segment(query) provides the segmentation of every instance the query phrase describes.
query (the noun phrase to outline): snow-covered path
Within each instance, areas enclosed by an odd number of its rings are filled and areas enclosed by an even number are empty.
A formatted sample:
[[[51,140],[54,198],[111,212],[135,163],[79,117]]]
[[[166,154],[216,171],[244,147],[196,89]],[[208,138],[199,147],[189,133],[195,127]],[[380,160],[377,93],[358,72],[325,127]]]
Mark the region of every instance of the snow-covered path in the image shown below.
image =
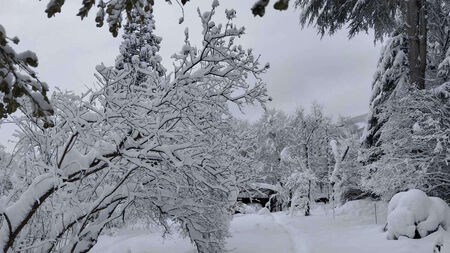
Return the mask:
[[[232,237],[228,239],[228,246],[232,253],[263,252],[272,252],[297,253],[294,239],[288,231],[278,222],[274,215],[269,213],[265,215],[251,214],[245,215],[241,215],[234,217],[230,230]]]
[[[381,230],[386,220],[386,207],[385,203],[377,203],[378,208],[377,219],[378,224],[375,224],[374,206],[374,202],[362,200],[349,203],[343,207],[336,209],[336,216],[333,218],[331,207],[323,207],[313,210],[312,216],[306,217],[300,214],[289,216],[284,213],[276,213],[272,214],[279,225],[281,225],[293,240],[294,244],[295,253],[381,253],[387,252],[392,253],[432,253],[432,245],[437,235],[433,234],[423,239],[417,240],[402,238],[399,240],[386,240],[386,234]]]
[[[292,252],[295,253],[308,253],[308,250],[306,246],[306,241],[305,243],[304,238],[300,233],[300,231],[289,224],[282,219],[282,215],[283,214],[280,213],[276,214],[271,214],[271,215],[279,226],[281,226],[283,229],[287,234],[289,238],[292,243]]]
[[[270,213],[265,215],[252,214],[244,215],[236,215],[233,220],[231,225],[230,232],[232,236],[228,240],[228,249],[233,253],[244,253],[255,252],[264,253],[268,252],[293,253],[299,253],[296,250],[296,242],[291,233],[281,224],[277,222],[278,217]],[[177,235],[169,235],[163,240],[159,232],[136,231],[124,230],[114,237],[106,236],[101,237],[98,244],[89,252],[94,253],[188,253],[196,252],[188,240]]]
[[[284,253],[369,253],[432,253],[432,245],[437,235],[433,234],[423,239],[415,240],[404,238],[395,241],[386,239],[386,235],[381,230],[385,221],[385,210],[386,206],[382,203],[378,203],[378,212],[377,217],[379,224],[375,224],[373,202],[363,200],[347,203],[344,207],[336,209],[336,215],[334,219],[330,207],[321,207],[314,209],[311,217],[305,217],[300,214],[292,216],[282,213],[253,214],[235,215],[231,224],[230,232],[232,236],[228,240],[228,249],[233,253],[271,253],[275,252]],[[122,230],[115,236],[102,236],[97,245],[89,252],[94,253],[194,253],[195,251],[189,240],[176,235],[169,235],[166,239],[162,239],[160,232]]]

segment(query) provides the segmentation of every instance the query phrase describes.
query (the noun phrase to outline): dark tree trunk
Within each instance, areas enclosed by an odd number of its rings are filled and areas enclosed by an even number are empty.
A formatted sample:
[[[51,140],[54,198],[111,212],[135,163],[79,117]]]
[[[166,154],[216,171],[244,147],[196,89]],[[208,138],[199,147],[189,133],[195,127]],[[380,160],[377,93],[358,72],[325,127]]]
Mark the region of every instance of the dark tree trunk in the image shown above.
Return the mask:
[[[309,216],[310,215],[310,211],[311,195],[311,180],[309,180],[308,183],[308,199],[305,210],[305,216]]]
[[[308,180],[308,186],[307,201],[305,209],[305,216],[309,216],[310,214],[311,193],[311,180]],[[309,156],[309,152],[308,148],[309,138],[306,144],[304,144],[305,160],[305,167],[307,171],[310,171]]]
[[[419,53],[420,61],[419,70],[421,77],[421,82],[419,82],[417,88],[420,89],[425,89],[425,79],[426,75],[427,59],[427,40],[428,36],[427,31],[428,30],[427,23],[427,11],[426,0],[421,0],[420,3],[421,3],[420,7],[419,16],[419,35],[420,55]]]
[[[425,89],[425,83],[426,58],[427,38],[426,15],[426,7],[425,0],[409,0],[406,4],[406,18],[408,41],[408,46],[409,76],[411,85],[419,89]]]

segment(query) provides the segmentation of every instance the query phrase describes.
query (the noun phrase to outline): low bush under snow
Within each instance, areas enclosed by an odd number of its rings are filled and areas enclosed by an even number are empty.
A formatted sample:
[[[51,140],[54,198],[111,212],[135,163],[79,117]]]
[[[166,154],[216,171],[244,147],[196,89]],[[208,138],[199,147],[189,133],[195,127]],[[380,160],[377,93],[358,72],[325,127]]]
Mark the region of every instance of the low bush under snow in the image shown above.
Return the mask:
[[[387,239],[397,239],[401,236],[405,236],[411,238],[422,238],[426,236],[430,233],[436,231],[440,225],[447,231],[450,224],[450,208],[442,199],[435,197],[428,197],[422,190],[412,189],[408,191],[397,193],[391,200],[388,207],[387,227],[388,231]]]

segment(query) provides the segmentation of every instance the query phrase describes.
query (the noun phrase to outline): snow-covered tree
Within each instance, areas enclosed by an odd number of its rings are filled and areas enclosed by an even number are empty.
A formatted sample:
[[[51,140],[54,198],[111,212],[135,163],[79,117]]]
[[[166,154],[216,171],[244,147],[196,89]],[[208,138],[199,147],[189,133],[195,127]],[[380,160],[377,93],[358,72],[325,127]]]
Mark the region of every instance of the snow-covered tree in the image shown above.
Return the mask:
[[[259,121],[254,124],[255,133],[257,137],[255,145],[256,146],[255,155],[256,162],[255,165],[259,172],[261,178],[266,183],[275,185],[282,181],[290,172],[287,171],[281,166],[282,154],[283,149],[288,146],[290,142],[289,137],[289,129],[286,128],[288,120],[287,115],[280,111],[272,110],[267,110]]]
[[[392,138],[382,138],[383,135],[392,130],[393,124],[385,125],[391,121],[390,117],[398,118],[406,116],[400,110],[396,110],[390,107],[400,104],[405,105],[411,105],[410,110],[402,107],[404,111],[409,111],[417,108],[418,105],[426,106],[431,110],[442,110],[435,101],[434,97],[430,95],[436,87],[446,87],[444,84],[448,81],[447,68],[448,42],[449,36],[448,32],[449,26],[449,5],[448,1],[427,1],[428,19],[428,35],[426,79],[425,86],[429,91],[423,93],[424,99],[417,98],[421,93],[414,93],[415,95],[408,94],[415,91],[408,85],[410,77],[408,56],[408,41],[406,35],[400,31],[394,32],[391,38],[388,39],[383,49],[379,62],[378,67],[372,87],[372,95],[367,128],[363,137],[363,143],[360,158],[362,162],[372,168],[370,164],[380,159],[387,154],[393,155],[390,150],[385,149],[391,147],[386,142],[390,143],[398,141],[394,138],[404,136],[402,135],[392,135]],[[405,97],[412,99],[418,104],[404,102]],[[404,132],[412,138],[413,134],[409,131]],[[384,180],[380,176],[378,180]],[[419,185],[420,180],[416,178]],[[420,110],[428,110],[424,108]]]
[[[285,208],[289,207],[292,212],[296,207],[305,210],[307,214],[309,211],[310,202],[317,197],[328,197],[328,174],[332,164],[330,160],[332,157],[330,148],[328,144],[333,133],[331,124],[329,119],[323,115],[322,108],[315,103],[311,108],[311,112],[307,113],[302,109],[297,109],[297,111],[291,115],[285,115],[284,113],[275,111],[268,111],[255,126],[256,131],[258,138],[258,147],[255,158],[260,169],[261,180],[266,183],[272,184],[278,191],[277,199]]]
[[[378,63],[378,67],[374,76],[374,80],[372,84],[372,95],[370,99],[368,119],[367,126],[363,134],[363,148],[371,148],[370,151],[363,149],[364,155],[363,163],[368,163],[377,159],[382,154],[382,150],[375,148],[382,144],[379,140],[384,124],[390,118],[390,113],[385,110],[385,104],[392,100],[405,94],[408,90],[408,76],[407,72],[408,66],[406,50],[407,41],[405,37],[402,33],[397,33],[388,39],[382,50],[381,56]]]
[[[360,146],[360,135],[356,126],[346,118],[340,118],[337,124],[334,135],[329,142],[333,155],[333,162],[334,166],[332,171],[330,171],[329,180],[332,190],[331,199],[337,203],[343,203],[350,200],[353,200],[367,196],[362,190],[361,183],[361,165],[358,161],[358,154]]]
[[[427,83],[427,87],[433,88],[442,84],[450,80],[450,33],[448,32],[450,29],[450,1],[443,1],[435,0],[428,2],[428,25],[429,29],[428,50],[428,54]]]
[[[115,0],[111,1],[95,0],[91,0],[89,1],[83,1],[82,6],[79,10],[77,16],[80,16],[82,20],[87,17],[92,7],[97,7],[97,11],[95,21],[97,23],[97,27],[102,27],[105,21],[105,17],[109,26],[109,30],[115,38],[118,34],[118,30],[121,28],[123,19],[122,15],[125,13],[127,18],[132,21],[134,14],[139,14],[144,19],[147,13],[151,11],[154,1],[132,0]],[[49,18],[54,17],[56,13],[60,13],[65,1],[63,0],[49,0],[45,11]]]
[[[123,29],[123,41],[120,47],[120,54],[116,61],[116,69],[122,69],[125,64],[133,65],[133,61],[139,61],[139,68],[145,68],[150,67],[157,72],[159,76],[163,76],[167,70],[161,65],[162,58],[156,53],[159,51],[162,38],[157,36],[153,33],[155,28],[155,23],[151,12],[145,12],[141,17],[135,9],[130,12],[130,18],[125,25]],[[142,82],[142,80],[138,80],[138,82]]]
[[[236,199],[236,169],[241,163],[242,149],[232,141],[236,138],[231,114],[228,109],[228,103],[233,103],[240,107],[250,103],[265,103],[267,98],[265,85],[259,77],[268,67],[260,66],[252,51],[235,44],[236,38],[243,35],[245,29],[236,27],[231,20],[236,16],[233,10],[226,11],[229,22],[225,25],[216,24],[212,21],[218,2],[214,1],[212,10],[199,14],[203,28],[203,43],[198,49],[190,43],[187,29],[185,43],[181,51],[174,55],[174,70],[169,75],[160,76],[157,68],[135,55],[131,56],[131,63],[125,62],[120,68],[97,66],[99,88],[80,96],[64,92],[56,93],[51,100],[55,110],[53,129],[45,129],[37,122],[30,122],[28,118],[17,119],[17,123],[20,127],[18,149],[23,158],[21,165],[28,173],[13,192],[1,213],[0,248],[5,252],[24,250],[44,252],[58,251],[69,252],[87,252],[96,242],[99,235],[108,223],[120,217],[129,219],[127,209],[134,215],[151,213],[154,220],[164,226],[167,219],[175,220],[196,245],[198,252],[223,252],[230,218],[229,208]],[[253,83],[247,79],[251,74],[257,80]]]
[[[331,132],[329,119],[324,116],[322,108],[318,104],[313,104],[309,114],[305,114],[303,110],[298,110],[290,119],[287,126],[289,130],[289,138],[291,142],[283,151],[283,156],[282,160],[292,174],[289,178],[290,185],[294,187],[288,190],[294,199],[304,198],[305,215],[309,215],[311,203],[315,198],[317,194],[323,193],[328,185],[329,162],[330,150],[328,144]],[[307,178],[306,187],[303,183],[301,187],[295,187],[301,181],[305,179],[298,178],[303,176]]]
[[[388,199],[398,192],[412,188],[419,188],[449,200],[447,179],[450,172],[448,164],[449,154],[448,150],[449,122],[450,108],[448,104],[448,83],[433,90],[414,91],[401,98],[393,100],[386,104],[384,110],[391,115],[382,128],[384,128],[379,137],[379,146],[373,148],[382,150],[382,155],[376,160],[366,165],[363,171],[363,186],[368,190]]]
[[[15,37],[11,38],[7,36],[4,27],[0,25],[0,118],[5,118],[10,114],[14,113],[17,109],[26,110],[31,110],[34,117],[40,117],[44,119],[53,113],[53,110],[49,103],[47,96],[48,88],[47,84],[39,80],[33,68],[38,66],[38,60],[36,54],[28,50],[20,53],[16,52],[10,43],[19,44],[19,38]],[[46,121],[46,126],[51,126],[51,122]]]

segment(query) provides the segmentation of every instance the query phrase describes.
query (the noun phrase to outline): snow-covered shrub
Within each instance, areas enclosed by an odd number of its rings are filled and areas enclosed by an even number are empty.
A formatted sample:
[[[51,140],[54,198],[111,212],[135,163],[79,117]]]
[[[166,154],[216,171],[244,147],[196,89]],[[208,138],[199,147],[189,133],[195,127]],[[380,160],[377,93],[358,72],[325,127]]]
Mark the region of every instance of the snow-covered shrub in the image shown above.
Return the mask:
[[[362,216],[371,217],[375,216],[375,207],[376,209],[376,215],[381,218],[386,217],[388,203],[384,201],[377,201],[367,198],[365,199],[361,199],[357,200],[349,201],[342,205],[335,208],[335,215],[344,215],[357,217],[358,216]]]
[[[441,226],[446,230],[450,227],[450,208],[442,199],[435,197],[428,197],[423,191],[416,189],[412,189],[408,191],[398,193],[392,197],[388,207],[387,228],[388,232],[387,237],[389,239],[396,239],[401,236],[405,236],[411,238],[420,237],[422,238],[435,231]]]

